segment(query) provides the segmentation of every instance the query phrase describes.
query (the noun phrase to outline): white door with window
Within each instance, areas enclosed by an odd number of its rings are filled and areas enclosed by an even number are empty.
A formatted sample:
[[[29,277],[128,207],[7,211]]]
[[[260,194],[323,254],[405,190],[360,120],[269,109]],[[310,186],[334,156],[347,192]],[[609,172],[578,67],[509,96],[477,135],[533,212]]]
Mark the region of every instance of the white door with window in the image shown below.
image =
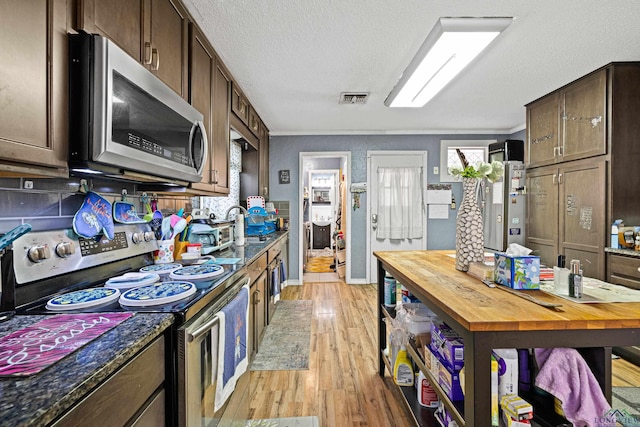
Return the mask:
[[[368,166],[367,173],[367,255],[367,283],[377,283],[377,260],[372,254],[376,251],[399,250],[426,250],[427,234],[427,220],[424,200],[426,187],[427,151],[372,151],[367,153]]]

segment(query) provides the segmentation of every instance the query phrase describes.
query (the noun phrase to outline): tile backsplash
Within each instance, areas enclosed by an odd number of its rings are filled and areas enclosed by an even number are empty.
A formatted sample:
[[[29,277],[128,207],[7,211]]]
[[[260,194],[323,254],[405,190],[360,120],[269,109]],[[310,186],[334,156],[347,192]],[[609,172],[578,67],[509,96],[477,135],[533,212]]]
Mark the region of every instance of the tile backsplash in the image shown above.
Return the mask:
[[[46,179],[0,178],[0,235],[23,223],[30,223],[34,231],[71,228],[73,217],[84,201],[85,195],[82,191],[80,177],[72,177],[68,179]],[[238,143],[232,141],[230,153],[230,194],[225,197],[192,197],[168,194],[158,194],[158,209],[165,215],[175,213],[182,207],[186,213],[198,208],[207,209],[215,214],[217,218],[223,218],[230,206],[241,204],[246,207],[246,201],[239,201],[240,185],[239,175],[242,168],[242,150]],[[122,191],[126,189],[128,201],[134,204],[141,215],[145,214],[145,207],[141,201],[142,192],[135,183],[108,180],[92,179],[87,181],[89,189],[99,194],[111,202],[121,200]],[[289,218],[289,201],[274,202],[280,217]],[[146,193],[152,198],[153,193]]]
[[[4,233],[23,223],[29,223],[35,231],[66,228],[71,228],[73,217],[82,204],[85,196],[81,191],[80,178],[73,177],[69,179],[36,179],[14,178],[0,178],[0,233]],[[88,181],[88,186],[90,190],[98,193],[111,202],[121,199],[122,190],[127,190],[127,200],[134,203],[139,212],[144,213],[144,207],[140,200],[142,192],[138,190],[136,185],[132,183],[93,179]],[[192,210],[193,205],[198,203],[197,198],[184,196],[164,195],[158,195],[158,208],[165,214],[175,213],[183,207],[187,212]]]

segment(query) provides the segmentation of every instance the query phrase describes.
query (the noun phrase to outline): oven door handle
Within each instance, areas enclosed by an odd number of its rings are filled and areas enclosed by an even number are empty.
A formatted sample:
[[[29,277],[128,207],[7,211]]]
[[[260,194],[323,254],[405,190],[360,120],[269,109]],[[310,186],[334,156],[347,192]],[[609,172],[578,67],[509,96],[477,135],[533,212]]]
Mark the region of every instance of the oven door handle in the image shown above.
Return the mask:
[[[188,333],[187,337],[189,342],[191,342],[195,340],[204,334],[210,331],[212,327],[219,323],[220,319],[216,314],[215,316],[193,332],[194,333]]]
[[[187,339],[189,343],[197,339],[201,336],[206,333],[221,320],[216,314],[204,324],[191,333],[187,333]],[[250,277],[245,277],[235,282],[236,284],[243,280],[243,284],[239,286],[241,288],[250,284]]]

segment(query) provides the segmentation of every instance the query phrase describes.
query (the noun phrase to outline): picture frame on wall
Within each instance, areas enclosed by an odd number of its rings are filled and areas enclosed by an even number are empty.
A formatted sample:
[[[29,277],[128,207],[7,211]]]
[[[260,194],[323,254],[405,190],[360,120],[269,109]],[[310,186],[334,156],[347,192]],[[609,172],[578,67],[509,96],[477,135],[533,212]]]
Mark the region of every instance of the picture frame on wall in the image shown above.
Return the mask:
[[[290,170],[280,170],[279,173],[279,184],[290,184]]]

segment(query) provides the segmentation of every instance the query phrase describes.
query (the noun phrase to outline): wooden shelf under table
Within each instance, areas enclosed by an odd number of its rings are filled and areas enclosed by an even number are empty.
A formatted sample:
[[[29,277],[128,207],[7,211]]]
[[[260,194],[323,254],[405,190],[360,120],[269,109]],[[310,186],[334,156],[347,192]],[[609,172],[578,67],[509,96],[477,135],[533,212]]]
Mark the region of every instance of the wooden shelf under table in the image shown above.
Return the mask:
[[[383,321],[384,276],[387,271],[461,336],[465,342],[465,391],[464,414],[466,427],[483,427],[490,424],[490,361],[492,348],[534,348],[571,347],[579,349],[597,378],[607,399],[611,400],[611,347],[640,345],[640,303],[590,304],[579,304],[539,291],[529,291],[537,298],[550,302],[563,304],[562,311],[553,311],[498,289],[488,287],[478,280],[454,268],[453,251],[382,251],[374,253],[378,260],[379,348],[386,347],[386,326]],[[385,372],[382,359],[379,364],[380,375]]]

